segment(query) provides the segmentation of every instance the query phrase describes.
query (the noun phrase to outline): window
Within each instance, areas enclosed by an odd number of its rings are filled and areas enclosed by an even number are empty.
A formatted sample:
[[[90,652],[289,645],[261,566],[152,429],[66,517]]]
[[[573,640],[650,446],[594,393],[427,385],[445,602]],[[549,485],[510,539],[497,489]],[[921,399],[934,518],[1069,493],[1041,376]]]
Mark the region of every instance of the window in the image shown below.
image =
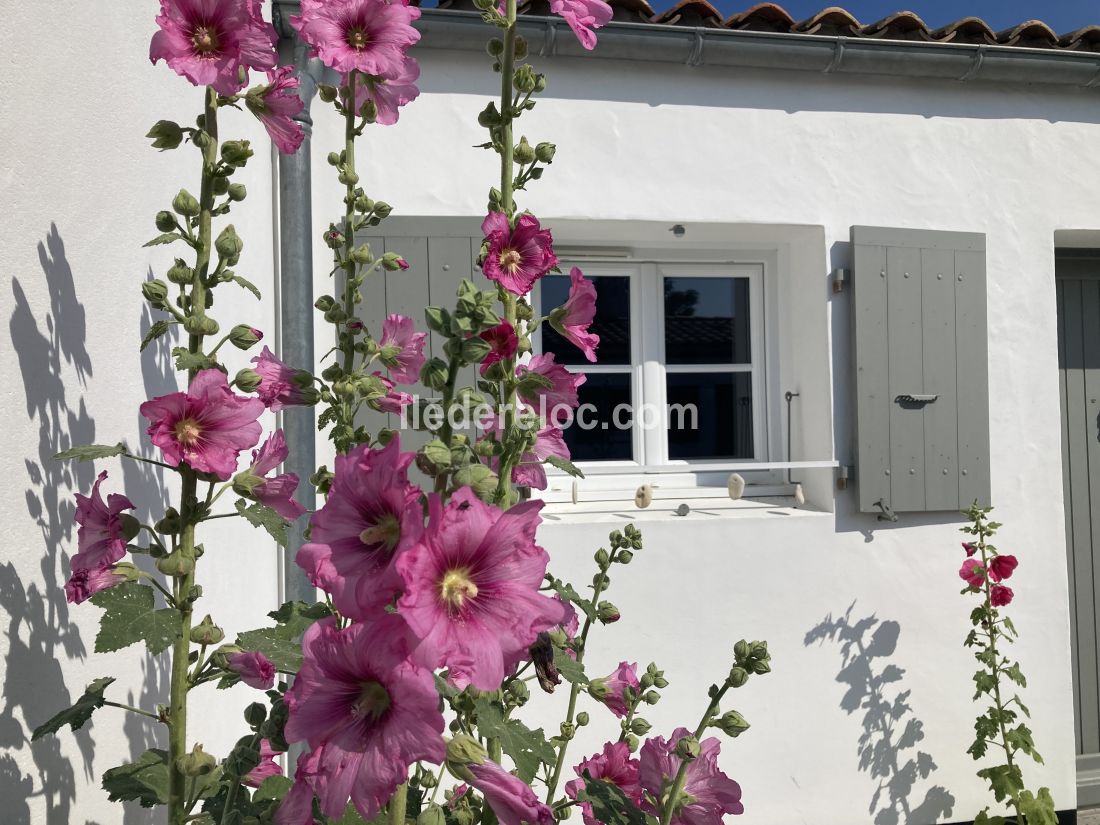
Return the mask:
[[[582,407],[565,437],[576,463],[592,466],[593,461],[607,467],[702,465],[767,459],[763,270],[760,264],[578,263],[597,291],[597,316],[591,329],[601,337],[598,364],[589,364],[577,349],[548,326],[541,327],[541,348],[570,369],[586,373],[587,380],[578,393]],[[562,304],[568,295],[569,277],[554,274],[540,280],[539,306],[549,308]]]

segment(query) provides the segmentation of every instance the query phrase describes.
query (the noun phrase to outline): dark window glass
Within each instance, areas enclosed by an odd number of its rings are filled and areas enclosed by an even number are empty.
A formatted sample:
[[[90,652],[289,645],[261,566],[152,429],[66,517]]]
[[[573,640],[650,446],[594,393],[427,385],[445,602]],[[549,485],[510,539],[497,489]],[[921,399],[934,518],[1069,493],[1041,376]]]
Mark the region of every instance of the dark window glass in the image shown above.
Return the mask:
[[[668,431],[668,446],[670,459],[752,459],[754,455],[752,398],[751,373],[671,373],[667,375]],[[685,409],[680,413],[673,405],[682,405]]]
[[[750,339],[749,278],[679,277],[666,277],[663,282],[665,310],[665,348],[666,364],[746,364],[751,362]]]
[[[577,417],[565,431],[565,440],[570,450],[573,462],[584,461],[633,460],[631,374],[589,374],[578,392],[580,406]],[[613,414],[617,407],[622,408],[617,417],[620,425],[616,426]],[[585,409],[585,405],[592,405],[593,409]],[[588,429],[582,428],[582,422]]]
[[[600,337],[597,355],[599,364],[631,364],[630,317],[630,278],[626,276],[597,276],[591,278],[596,290],[596,316],[589,330]],[[543,352],[554,354],[557,361],[564,364],[588,364],[587,360],[578,348],[546,323],[541,327]],[[540,280],[542,313],[547,316],[552,309],[565,304],[569,294],[570,278],[565,275],[547,275]]]

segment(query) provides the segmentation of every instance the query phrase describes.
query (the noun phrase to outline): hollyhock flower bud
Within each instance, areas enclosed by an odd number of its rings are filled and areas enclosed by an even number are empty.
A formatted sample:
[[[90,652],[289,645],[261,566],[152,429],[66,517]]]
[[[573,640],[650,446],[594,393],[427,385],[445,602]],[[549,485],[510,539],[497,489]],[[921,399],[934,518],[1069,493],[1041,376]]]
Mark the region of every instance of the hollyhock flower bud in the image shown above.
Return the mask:
[[[597,607],[597,616],[600,622],[605,625],[617,622],[621,617],[619,610],[611,603],[607,601],[601,601]]]
[[[417,818],[416,825],[446,825],[447,820],[446,815],[442,808],[437,805],[430,805],[421,812]]]
[[[323,102],[328,103],[332,103],[336,101],[339,93],[337,87],[330,84],[322,84],[318,86],[318,95]],[[337,153],[330,153],[330,158]],[[337,165],[329,159],[332,165]]]
[[[962,547],[966,553],[967,557],[971,557],[974,556],[978,549],[977,545],[973,543],[969,542],[962,542]]]
[[[280,776],[283,772],[280,766],[274,759],[280,753],[274,749],[269,739],[263,738],[260,742],[260,763],[247,774],[242,780],[244,784],[254,788],[259,788],[266,779],[273,776]]]
[[[661,813],[654,805],[652,800],[662,800],[684,761],[688,762],[682,794],[673,809],[672,825],[721,825],[725,814],[738,815],[744,813],[740,786],[718,769],[717,760],[720,749],[719,739],[711,737],[699,742],[685,728],[677,728],[668,741],[659,736],[648,739],[640,750],[639,785],[649,794],[642,796],[641,810],[659,817]],[[689,744],[682,749],[696,754],[695,758],[688,760],[676,752],[678,744],[685,741]]]
[[[167,270],[167,278],[171,283],[179,285],[186,285],[191,283],[193,279],[194,273],[193,269],[189,267],[183,259],[176,258],[172,267]]]
[[[159,120],[149,131],[146,136],[153,141],[153,148],[161,150],[169,150],[177,148],[183,140],[183,132],[178,123],[166,120]]]
[[[194,217],[199,215],[201,208],[198,200],[185,189],[181,189],[179,193],[174,197],[172,204],[173,210],[178,214],[188,217]]]
[[[251,652],[247,651],[227,656],[227,668],[236,673],[244,683],[256,689],[265,690],[271,689],[274,685],[275,677],[275,667],[266,656],[259,652]]]
[[[496,815],[500,825],[556,825],[553,811],[539,800],[529,785],[494,762],[487,760],[479,764],[472,764],[467,767],[470,784],[482,793],[486,802]]]
[[[374,212],[377,217],[385,219],[392,213],[392,206],[385,202],[381,201],[376,201],[374,208]]]
[[[421,383],[430,388],[437,391],[441,390],[447,385],[449,377],[449,371],[447,363],[438,358],[432,358],[424,364],[421,369],[419,377]]]
[[[959,576],[967,583],[969,587],[977,589],[981,588],[985,579],[986,572],[980,561],[976,559],[967,559],[963,564],[959,571]]]
[[[216,3],[197,3],[186,0],[160,0],[160,15],[155,19],[159,27],[151,42],[149,56],[153,64],[163,59],[176,72],[198,86],[212,85],[219,94],[232,97],[246,85],[248,69],[264,70],[274,68],[277,58],[275,48],[277,37],[272,25],[262,18],[260,4],[252,0],[222,0]]]
[[[324,233],[323,238],[327,246],[335,250],[343,246],[345,239],[343,234],[334,224],[330,224],[329,229]]]
[[[261,426],[256,420],[265,408],[262,401],[236,396],[229,387],[225,374],[215,368],[199,371],[192,381],[186,393],[178,392],[152,399],[141,406],[140,411],[151,423],[147,431],[153,443],[160,448],[167,463],[176,466],[185,461],[195,470],[212,474],[225,481],[236,471],[238,453],[253,446],[260,436]]]
[[[245,166],[254,153],[248,140],[232,140],[224,142],[221,146],[221,157],[224,163],[232,167],[237,168]]]
[[[482,263],[482,269],[487,278],[496,282],[515,295],[523,295],[529,292],[537,280],[558,264],[558,260],[552,249],[552,235],[550,230],[542,229],[537,218],[527,213],[519,215],[513,231],[506,214],[494,211],[485,218],[481,228],[489,247]]]
[[[157,279],[144,281],[141,286],[143,296],[155,307],[160,307],[164,306],[168,298],[168,287],[164,282]]]
[[[409,265],[399,254],[387,252],[382,258],[382,267],[388,271],[408,270]]]
[[[301,16],[292,16],[289,21],[307,44],[312,47],[312,55],[320,58],[323,63],[341,73],[360,72],[367,75],[389,78],[399,74],[406,50],[420,40],[420,33],[410,24],[421,16],[419,8],[398,3],[386,3],[375,0],[333,0],[326,3],[303,4]]]
[[[260,400],[271,410],[276,412],[293,405],[304,405],[310,403],[304,390],[312,386],[312,377],[308,372],[291,368],[279,359],[265,345],[259,356],[252,359],[256,371],[261,377],[261,382],[257,391]]]
[[[740,713],[731,710],[722,715],[719,719],[710,722],[710,726],[718,728],[731,738],[735,738],[745,731],[749,729],[750,725]]]
[[[155,220],[155,224],[158,230],[162,232],[170,232],[178,228],[178,223],[176,218],[170,211],[162,210],[157,213]]]
[[[732,687],[739,688],[743,686],[747,681],[749,677],[749,671],[742,667],[736,666],[731,669],[729,677],[729,681]]]
[[[629,712],[627,690],[633,690],[635,697],[640,689],[640,683],[637,676],[637,664],[625,662],[620,663],[617,669],[608,676],[601,679],[592,680],[589,687],[589,692],[596,700],[601,702],[618,717],[625,718]]]
[[[228,192],[230,184],[229,180],[226,176],[219,175],[214,178],[212,182],[212,190],[216,196],[226,195]]]
[[[550,7],[551,12],[559,15],[565,20],[585,49],[591,50],[595,47],[597,40],[594,31],[606,25],[612,18],[612,10],[609,4],[600,0],[551,0]]]
[[[202,645],[211,646],[218,644],[225,639],[223,630],[214,624],[210,615],[206,615],[200,623],[192,628],[190,634],[190,639],[193,643]]]
[[[394,314],[388,314],[383,323],[382,334],[378,342],[381,352],[381,361],[389,370],[390,374],[395,381],[406,384],[415,384],[426,359],[423,352],[427,337],[427,332],[416,332],[413,320],[405,316]]]
[[[263,339],[263,332],[246,324],[242,324],[234,327],[229,334],[229,340],[233,345],[242,350],[247,350]]]
[[[536,85],[536,79],[534,69],[528,64],[523,64],[515,70],[513,78],[513,86],[518,92],[525,93],[531,93],[535,91]]]
[[[639,784],[639,762],[633,758],[626,742],[605,743],[601,752],[581,761],[574,769],[579,778],[572,780],[565,785],[565,794],[575,800],[586,785],[584,778],[586,774],[592,780],[601,780],[619,788],[627,798],[636,805],[641,805],[642,790]],[[580,807],[585,825],[603,825],[593,814],[591,803],[587,802],[579,802]]]
[[[217,765],[217,761],[212,755],[205,753],[201,744],[195,744],[191,752],[180,757],[176,761],[176,769],[188,777],[197,777],[206,775],[212,772]]]
[[[126,581],[125,577],[115,573],[111,564],[103,564],[95,567],[85,567],[73,570],[70,577],[65,586],[66,599],[69,603],[80,604],[96,593]]]
[[[1004,585],[995,585],[991,588],[990,595],[990,602],[993,607],[1001,607],[1010,604],[1014,596],[1012,589]]]
[[[546,164],[552,163],[554,157],[556,153],[556,148],[555,144],[546,142],[541,142],[535,146],[536,159],[539,161]]]
[[[1001,581],[1010,577],[1018,564],[1016,557],[1012,555],[998,555],[990,562],[988,575],[991,581],[996,582]]]
[[[227,195],[230,201],[237,202],[243,201],[247,195],[247,189],[244,184],[234,183],[228,186],[227,191]]]
[[[261,122],[279,151],[285,154],[294,154],[304,141],[303,127],[293,119],[303,110],[304,104],[298,93],[300,82],[291,66],[283,66],[267,73],[268,84],[250,90],[245,99],[247,107]]]
[[[237,373],[234,379],[233,384],[243,392],[250,393],[255,392],[262,381],[262,376],[254,370],[248,368],[244,368]]]
[[[539,592],[549,559],[547,553],[533,542],[543,502],[526,501],[504,512],[483,503],[472,489],[457,490],[445,509],[437,495],[429,499],[429,525],[420,542],[396,559],[396,568],[405,586],[397,607],[421,642],[415,654],[426,667],[450,667],[455,685],[471,684],[480,690],[496,690],[504,679],[506,663],[519,660],[541,632],[567,620],[564,604]]]
[[[526,165],[534,162],[536,158],[535,148],[530,145],[525,136],[523,136],[518,144],[513,147],[513,157],[515,162],[521,165]]]
[[[194,572],[195,566],[195,561],[184,556],[183,553],[178,550],[156,560],[156,567],[161,573],[174,578],[182,578]]]
[[[229,225],[224,228],[215,241],[215,248],[219,255],[224,258],[230,259],[238,257],[243,250],[243,242],[237,235],[233,225]]]
[[[569,295],[565,304],[550,313],[549,320],[552,327],[560,334],[580,349],[590,363],[596,361],[596,352],[600,339],[598,335],[589,332],[589,328],[595,318],[596,308],[596,290],[591,281],[585,279],[580,269],[573,267],[570,272],[571,285]]]
[[[471,737],[463,734],[458,734],[446,743],[446,755],[445,760],[447,769],[457,776],[466,776],[465,769],[472,764],[480,764],[488,759],[488,754],[484,747]]]

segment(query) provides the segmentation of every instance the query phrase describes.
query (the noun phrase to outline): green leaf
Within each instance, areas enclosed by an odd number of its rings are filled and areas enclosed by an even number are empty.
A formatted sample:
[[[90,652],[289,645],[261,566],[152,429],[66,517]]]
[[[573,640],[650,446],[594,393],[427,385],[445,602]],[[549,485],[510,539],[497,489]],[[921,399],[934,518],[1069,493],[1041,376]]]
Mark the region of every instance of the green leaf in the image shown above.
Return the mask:
[[[143,247],[150,247],[160,245],[169,244],[184,238],[183,234],[176,232],[167,232],[159,235],[143,245]]]
[[[178,322],[163,319],[155,322],[150,328],[144,337],[139,348],[139,352],[145,350],[149,343],[167,333],[171,327],[177,324]]]
[[[1022,673],[1018,662],[1006,668],[1003,671],[1010,679],[1021,687],[1026,688],[1027,684],[1026,678]]]
[[[579,478],[585,478],[583,472],[568,460],[552,455],[545,457],[544,461],[552,466],[565,472],[571,476]]]
[[[1055,806],[1049,788],[1044,787],[1039,790],[1037,798],[1029,791],[1023,791],[1020,795],[1018,801],[1020,811],[1026,821],[1026,825],[1058,825],[1058,818],[1055,810]]]
[[[109,677],[104,677],[95,680],[87,686],[82,696],[70,707],[60,712],[35,729],[31,738],[32,742],[47,734],[55,734],[67,723],[74,732],[82,727],[91,717],[94,711],[104,705],[103,691],[116,679]]]
[[[280,775],[274,775],[265,779],[253,795],[253,801],[256,802],[282,799],[293,785],[293,781],[288,777]]]
[[[151,749],[142,754],[136,762],[110,769],[103,775],[102,786],[108,793],[109,801],[125,801],[138,800],[143,807],[152,807],[158,804],[166,804],[168,800],[169,774],[168,765],[168,752],[157,749]]]
[[[567,603],[571,603],[581,610],[589,621],[593,622],[597,621],[597,615],[595,607],[590,600],[585,599],[575,590],[571,584],[558,580],[554,580],[550,583],[553,590],[558,594],[561,599]]]
[[[1018,766],[999,765],[978,771],[978,776],[988,780],[997,802],[1001,802],[1006,798],[1014,798],[1024,789],[1021,772]]]
[[[237,512],[255,527],[263,527],[275,541],[284,547],[288,541],[287,531],[288,522],[274,510],[257,502],[249,506],[246,500],[238,499],[235,505]]]
[[[114,446],[100,445],[89,445],[74,447],[57,453],[53,456],[54,460],[68,460],[75,459],[79,461],[85,461],[113,457],[128,453],[128,449],[124,443],[120,442]]]
[[[134,582],[125,582],[93,595],[90,601],[106,611],[102,617],[95,645],[95,652],[109,652],[121,649],[143,640],[151,653],[157,654],[164,651],[180,637],[180,621],[178,612],[170,608],[155,609],[153,588]]]
[[[314,622],[333,615],[331,608],[324,601],[311,604],[301,601],[285,602],[278,610],[266,614],[276,621],[281,627],[281,631],[287,639],[299,638]]]
[[[585,787],[577,797],[578,802],[587,802],[591,805],[594,819],[605,825],[647,825],[649,819],[626,795],[616,784],[600,779],[593,779],[586,773],[584,777]]]
[[[984,693],[992,693],[997,685],[997,681],[991,673],[982,670],[975,673],[973,679],[976,687],[976,691],[973,698],[977,699]]]
[[[192,353],[185,347],[177,347],[172,350],[172,355],[175,360],[176,369],[180,371],[193,370],[199,370],[216,367],[216,361],[201,353]]]
[[[1035,745],[1032,732],[1026,725],[1021,724],[1015,728],[1005,732],[1005,741],[1012,747],[1030,756],[1037,762],[1043,764],[1043,759],[1035,748]]]
[[[300,641],[288,639],[280,637],[278,628],[268,628],[243,632],[236,638],[236,644],[244,650],[263,653],[275,666],[278,670],[292,672],[296,672],[301,667],[303,656]]]
[[[248,290],[259,300],[262,296],[258,288],[251,282],[239,275],[233,275],[232,280],[240,286]]]
[[[977,815],[974,820],[973,825],[1005,825],[1005,819],[999,815],[989,816],[988,812],[988,808],[986,808]]]
[[[545,734],[541,728],[533,731],[517,720],[504,718],[501,706],[482,696],[475,701],[478,731],[484,736],[499,739],[502,750],[514,761],[519,777],[530,784],[542,764],[553,764],[556,759],[556,751],[546,740]]]
[[[376,817],[368,821],[362,817],[350,802],[339,820],[331,820],[334,825],[382,825],[387,822],[387,815],[384,811],[380,811]]]
[[[553,651],[553,661],[555,667],[564,679],[570,683],[584,685],[589,681],[585,674],[583,666],[573,658],[565,651],[555,647]]]

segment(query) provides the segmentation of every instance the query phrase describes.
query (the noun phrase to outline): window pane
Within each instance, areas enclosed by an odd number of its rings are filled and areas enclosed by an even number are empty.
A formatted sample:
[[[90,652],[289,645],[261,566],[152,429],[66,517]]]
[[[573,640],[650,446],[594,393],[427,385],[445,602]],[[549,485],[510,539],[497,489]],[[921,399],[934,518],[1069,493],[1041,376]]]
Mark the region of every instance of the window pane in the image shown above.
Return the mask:
[[[626,276],[595,276],[590,279],[596,288],[596,317],[589,330],[600,336],[600,343],[597,349],[598,364],[630,364],[630,278]],[[561,336],[547,323],[541,327],[543,352],[554,354],[557,362],[567,364],[584,364],[588,363],[577,347]],[[542,313],[547,316],[550,310],[565,303],[569,294],[570,278],[564,275],[547,275],[540,280]]]
[[[586,383],[579,388],[578,394],[580,405],[577,418],[565,431],[565,440],[571,452],[573,461],[633,460],[631,374],[588,374]],[[620,426],[616,426],[613,413],[617,407],[621,410],[618,416]]]
[[[750,338],[749,278],[683,277],[665,277],[664,282],[666,364],[751,364]]]
[[[669,457],[673,459],[750,459],[754,457],[752,397],[752,379],[750,373],[672,373],[667,375],[667,401],[669,405],[668,434]],[[679,412],[675,405],[681,405],[683,412]]]

